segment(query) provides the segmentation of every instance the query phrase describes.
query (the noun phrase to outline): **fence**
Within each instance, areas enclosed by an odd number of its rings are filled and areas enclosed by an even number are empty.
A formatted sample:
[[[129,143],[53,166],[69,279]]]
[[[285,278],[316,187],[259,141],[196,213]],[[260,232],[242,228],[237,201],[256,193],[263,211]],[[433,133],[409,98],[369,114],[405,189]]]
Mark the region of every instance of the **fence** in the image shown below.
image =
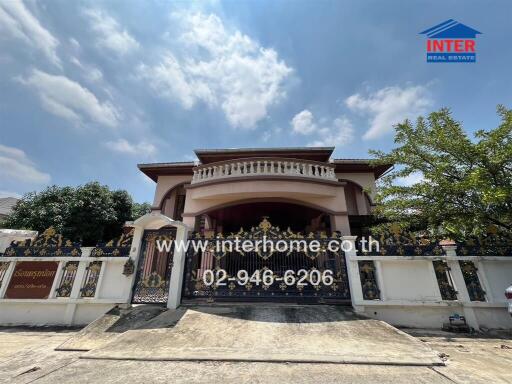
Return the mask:
[[[471,327],[512,328],[512,319],[507,312],[504,291],[512,282],[512,257],[499,254],[493,255],[488,252],[477,252],[477,248],[463,247],[454,245],[422,244],[406,245],[389,244],[379,253],[345,252],[345,259],[352,306],[357,312],[401,326],[440,328],[452,314],[464,315]],[[130,303],[135,276],[134,272],[143,231],[142,226],[134,236],[133,231],[126,233],[118,240],[92,248],[71,243],[51,231],[46,231],[35,240],[9,247],[0,258],[0,324],[29,324],[33,325],[50,324],[68,325],[89,323],[117,304]],[[179,304],[185,271],[184,254],[174,264],[169,291],[176,292],[175,305]],[[16,278],[27,284],[26,279],[33,279],[42,283],[28,282],[28,290],[33,289],[40,297],[20,297],[20,292],[16,290]],[[45,273],[34,274],[30,268],[21,268],[20,263],[36,263],[45,268],[38,268]],[[355,236],[344,236],[343,240],[355,242]],[[45,281],[49,281],[47,288],[42,288]]]
[[[129,272],[130,259],[130,249],[133,233],[130,229],[119,239],[106,244],[100,244],[96,247],[82,247],[77,243],[72,243],[64,239],[50,228],[34,240],[28,240],[8,247],[0,259],[0,324],[27,324],[34,325],[53,324],[68,325],[89,323],[119,303],[128,303],[130,298],[133,270]]]
[[[448,245],[436,247],[427,244],[424,250],[420,248],[411,248],[411,252],[396,252],[400,248],[393,245],[383,249],[380,254],[361,254],[357,252],[350,252],[346,254],[349,275],[351,282],[352,305],[358,312],[387,321],[395,325],[418,327],[439,328],[451,315],[458,314],[465,317],[469,325],[476,329],[481,327],[492,328],[512,328],[512,320],[507,311],[507,303],[504,294],[505,289],[512,284],[512,256],[481,256],[482,252],[469,252],[459,255],[460,246]],[[348,236],[343,238],[355,242],[355,237]]]

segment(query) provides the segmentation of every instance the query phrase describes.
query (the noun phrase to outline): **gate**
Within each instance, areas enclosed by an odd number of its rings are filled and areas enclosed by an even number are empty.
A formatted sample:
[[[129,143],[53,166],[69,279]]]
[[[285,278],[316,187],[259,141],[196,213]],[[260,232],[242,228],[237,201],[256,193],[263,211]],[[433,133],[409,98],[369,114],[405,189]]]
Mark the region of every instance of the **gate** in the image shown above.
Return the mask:
[[[136,277],[133,292],[132,303],[139,304],[144,304],[159,303],[163,304],[167,303],[169,291],[169,286],[173,262],[174,242],[168,252],[164,248],[161,252],[158,247],[158,243],[162,244],[175,239],[176,228],[163,228],[158,230],[147,230],[144,232],[138,264]]]
[[[274,226],[265,218],[260,224],[249,231],[240,230],[237,234],[232,233],[227,236],[220,234],[202,236],[197,234],[191,238],[186,258],[183,300],[230,301],[267,301],[325,303],[329,302],[340,303],[350,303],[350,295],[345,260],[343,250],[335,251],[328,247],[329,242],[340,243],[341,239],[334,237],[328,237],[323,233],[305,235],[300,233],[294,233],[290,229],[283,231]],[[229,249],[228,242],[235,243],[238,239],[239,249]],[[248,250],[250,246],[243,248],[244,241],[246,245],[252,245],[254,249]],[[312,242],[318,245],[318,249],[313,249]],[[288,244],[288,248],[283,250],[284,243]],[[267,245],[262,245],[265,240]]]

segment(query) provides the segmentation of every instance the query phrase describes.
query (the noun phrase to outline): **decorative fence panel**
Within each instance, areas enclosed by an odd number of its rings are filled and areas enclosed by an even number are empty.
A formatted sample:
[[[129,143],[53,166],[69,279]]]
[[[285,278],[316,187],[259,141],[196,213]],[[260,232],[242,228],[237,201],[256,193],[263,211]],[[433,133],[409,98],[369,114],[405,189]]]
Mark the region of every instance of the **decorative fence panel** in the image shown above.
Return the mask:
[[[70,261],[65,264],[58,287],[56,291],[56,297],[70,297],[75,279],[79,263],[78,261]]]
[[[468,292],[471,301],[486,301],[486,294],[481,285],[480,280],[477,273],[478,270],[472,261],[459,261],[460,266]]]
[[[450,273],[450,269],[445,261],[439,260],[434,260],[433,265],[437,281],[441,295],[443,300],[457,300],[457,293],[454,287],[453,281],[452,277]]]
[[[102,261],[96,261],[89,263],[86,269],[86,275],[85,273],[84,283],[81,289],[81,297],[86,298],[91,298],[95,297],[98,282],[101,271],[102,265]]]
[[[376,300],[380,299],[380,292],[376,274],[375,265],[374,261],[359,261],[358,265],[360,277],[360,281],[364,300]]]
[[[341,250],[335,251],[327,249],[329,241],[340,239],[328,237],[324,234],[309,234],[295,233],[290,230],[282,231],[274,226],[265,218],[258,226],[246,232],[242,228],[239,232],[226,235],[219,233],[214,236],[202,236],[197,234],[192,238],[186,259],[183,295],[184,299],[205,299],[209,301],[255,301],[343,302],[350,303],[350,294],[344,254]],[[228,247],[237,243],[248,245],[237,249]],[[319,245],[317,252],[311,245],[312,241]],[[200,249],[199,244],[205,244],[209,241],[208,247]]]
[[[167,303],[169,292],[169,286],[173,264],[174,244],[167,250],[160,250],[159,245],[171,244],[170,242],[175,239],[176,233],[176,228],[165,228],[158,230],[146,230],[143,238],[134,288],[132,302],[137,304],[146,303],[158,303],[163,304]]]
[[[2,287],[4,280],[4,278],[6,274],[10,264],[10,262],[0,262],[0,288]]]

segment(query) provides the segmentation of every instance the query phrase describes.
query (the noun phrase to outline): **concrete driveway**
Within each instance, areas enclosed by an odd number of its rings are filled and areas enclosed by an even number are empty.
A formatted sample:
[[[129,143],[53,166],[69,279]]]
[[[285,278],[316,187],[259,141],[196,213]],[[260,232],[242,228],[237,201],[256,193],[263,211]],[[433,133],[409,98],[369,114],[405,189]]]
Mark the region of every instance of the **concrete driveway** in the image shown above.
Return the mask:
[[[444,364],[437,353],[425,344],[382,321],[360,318],[351,311],[338,306],[304,306],[294,305],[280,306],[244,305],[240,306],[210,306],[190,307],[184,310],[175,326],[167,329],[167,319],[176,317],[176,311],[163,312],[143,328],[127,331],[112,341],[83,355],[84,359],[167,361],[196,361],[201,360],[218,361],[278,362],[327,363],[417,365],[431,366]]]

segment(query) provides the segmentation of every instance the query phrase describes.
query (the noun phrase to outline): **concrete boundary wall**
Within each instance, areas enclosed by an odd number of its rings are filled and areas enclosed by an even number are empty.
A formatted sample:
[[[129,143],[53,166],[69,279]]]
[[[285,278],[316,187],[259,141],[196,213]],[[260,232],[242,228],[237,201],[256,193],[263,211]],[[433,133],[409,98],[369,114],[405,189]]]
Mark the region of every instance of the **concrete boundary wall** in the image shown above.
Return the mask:
[[[3,277],[0,286],[0,325],[85,325],[91,322],[118,304],[124,304],[130,302],[132,281],[131,276],[123,276],[124,265],[129,257],[89,257],[92,247],[82,247],[82,257],[0,257],[0,263],[10,263]],[[17,261],[55,261],[59,263],[53,285],[48,299],[8,299],[4,297]],[[79,262],[71,292],[69,297],[57,297],[57,292],[66,264],[71,261]],[[95,292],[94,297],[82,297],[81,290],[84,286],[89,263],[102,261]]]
[[[466,317],[468,324],[475,329],[512,329],[512,318],[508,312],[506,298],[504,294],[506,288],[512,284],[512,257],[502,256],[456,256],[455,247],[445,246],[446,256],[360,256],[355,252],[346,253],[346,258],[351,287],[352,303],[356,312],[385,321],[397,326],[413,327],[440,328],[449,321],[449,316],[456,314]],[[365,300],[362,295],[358,261],[370,260],[374,262],[377,282],[380,292],[380,298],[375,300]],[[459,261],[472,261],[477,268],[477,275],[485,295],[486,301],[471,301],[462,273]],[[443,300],[433,266],[435,260],[445,261],[449,267],[454,287],[457,293],[457,300]],[[355,241],[355,237],[347,235],[344,239]]]
[[[512,257],[492,256],[457,256],[453,247],[445,246],[446,256],[360,256],[354,251],[345,254],[353,309],[357,312],[399,326],[434,328],[439,330],[451,315],[457,314],[465,316],[469,325],[476,329],[512,329],[512,318],[508,313],[504,291],[512,282]],[[90,257],[91,248],[82,247],[82,257],[0,257],[0,264],[7,265],[0,283],[0,325],[86,325],[116,305],[130,303],[135,273],[125,276],[123,272],[125,263],[131,258],[137,264],[144,229],[170,224],[178,226],[180,238],[187,238],[187,227],[155,212],[145,216],[134,223],[136,228],[129,257]],[[49,299],[5,299],[5,293],[17,261],[57,261],[59,264]],[[358,263],[367,259],[374,263],[376,280],[380,293],[379,300],[364,300]],[[459,261],[472,261],[477,269],[478,278],[485,294],[485,301],[471,301],[460,266]],[[457,296],[456,300],[442,300],[433,264],[437,260],[444,261],[450,268],[450,273]],[[176,308],[180,303],[184,264],[184,254],[175,254],[175,261],[172,272],[168,308]],[[79,261],[73,286],[69,297],[57,297],[57,291],[65,266],[70,261]],[[84,286],[88,266],[95,261],[102,261],[94,297],[82,297],[81,290]],[[344,236],[344,240],[355,241],[355,236]]]

